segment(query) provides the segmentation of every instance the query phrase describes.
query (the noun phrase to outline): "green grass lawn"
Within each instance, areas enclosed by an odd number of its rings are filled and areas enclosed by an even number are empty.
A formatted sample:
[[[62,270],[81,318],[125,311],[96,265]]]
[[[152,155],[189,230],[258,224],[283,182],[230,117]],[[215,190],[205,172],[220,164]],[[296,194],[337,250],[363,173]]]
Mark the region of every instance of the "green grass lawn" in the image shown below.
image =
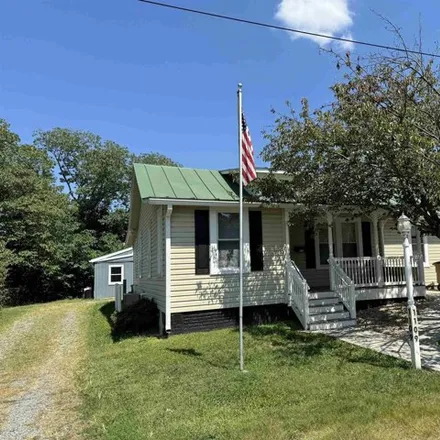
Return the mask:
[[[16,320],[35,309],[41,306],[39,305],[29,305],[31,306],[10,307],[0,308],[0,332],[8,327]]]
[[[88,331],[89,361],[81,378],[85,419],[93,422],[86,438],[95,439],[164,439],[168,440],[249,439],[438,439],[440,430],[440,375],[428,371],[418,372],[410,369],[407,363],[319,335],[312,335],[296,331],[284,324],[248,328],[245,334],[246,362],[247,373],[238,372],[238,333],[232,329],[176,336],[166,339],[150,337],[135,337],[113,342],[107,318],[112,304],[101,304],[90,309],[90,327]]]

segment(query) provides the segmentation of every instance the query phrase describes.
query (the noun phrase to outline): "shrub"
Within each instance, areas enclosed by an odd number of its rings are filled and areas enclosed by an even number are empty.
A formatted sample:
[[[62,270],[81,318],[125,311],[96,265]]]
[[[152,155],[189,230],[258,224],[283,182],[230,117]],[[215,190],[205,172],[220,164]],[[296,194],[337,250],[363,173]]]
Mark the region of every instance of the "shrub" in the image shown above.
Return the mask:
[[[115,313],[113,319],[113,336],[120,338],[125,335],[132,335],[151,334],[158,331],[158,323],[159,311],[155,302],[147,298],[143,298],[136,303],[129,306],[119,313]]]

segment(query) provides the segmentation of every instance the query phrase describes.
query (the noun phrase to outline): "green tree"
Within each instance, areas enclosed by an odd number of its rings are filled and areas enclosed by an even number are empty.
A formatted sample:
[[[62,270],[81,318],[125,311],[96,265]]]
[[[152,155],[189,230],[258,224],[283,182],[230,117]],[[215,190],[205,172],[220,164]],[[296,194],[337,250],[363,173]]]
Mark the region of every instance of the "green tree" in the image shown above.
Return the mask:
[[[54,160],[61,183],[65,186],[71,200],[77,206],[78,218],[83,228],[94,233],[99,243],[98,247],[102,252],[113,251],[121,247],[125,237],[128,221],[129,201],[132,172],[132,163],[136,162],[175,166],[180,166],[167,157],[158,153],[148,153],[137,156],[129,152],[127,148],[111,141],[107,141],[92,133],[61,128],[56,128],[48,131],[39,131],[35,133],[34,143],[38,149],[47,153]]]
[[[439,65],[433,60],[407,51],[402,53],[374,54],[366,58],[353,60],[349,53],[343,56],[336,55],[336,67],[343,70],[343,80],[331,86],[334,98],[330,104],[311,111],[306,98],[302,102],[301,110],[297,113],[290,104],[288,114],[276,114],[274,129],[265,134],[268,143],[262,154],[263,159],[270,162],[272,170],[284,170],[290,179],[281,183],[272,178],[265,180],[260,189],[272,200],[288,199],[300,203],[303,208],[301,214],[313,216],[324,209],[337,209],[343,206],[358,206],[357,210],[367,211],[382,208],[395,215],[405,212],[423,231],[440,237],[440,74]],[[401,39],[403,49],[407,48]]]
[[[67,197],[56,184],[52,172],[52,162],[46,154],[32,146],[20,144],[19,137],[10,131],[8,124],[0,119],[0,159],[2,163],[0,170],[0,282],[2,294],[2,302],[23,303],[43,300],[70,294],[76,286],[69,277],[68,268],[76,236],[79,232],[79,225],[75,219],[74,210]]]

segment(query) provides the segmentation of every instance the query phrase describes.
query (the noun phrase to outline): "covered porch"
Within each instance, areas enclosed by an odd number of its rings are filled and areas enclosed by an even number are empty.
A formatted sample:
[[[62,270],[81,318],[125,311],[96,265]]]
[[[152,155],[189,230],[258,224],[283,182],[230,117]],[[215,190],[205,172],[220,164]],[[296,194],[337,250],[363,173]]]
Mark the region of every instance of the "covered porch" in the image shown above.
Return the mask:
[[[332,266],[338,265],[353,282],[356,288],[364,288],[394,286],[405,286],[405,280],[402,244],[402,239],[395,227],[395,221],[378,212],[374,212],[369,216],[361,216],[356,218],[328,213],[325,218],[317,219],[313,227],[295,224],[288,226],[288,239],[290,259],[294,261],[312,289],[320,289],[331,288],[331,278]],[[411,239],[411,246],[414,281],[416,285],[424,285],[425,243],[419,231],[414,228]]]
[[[395,222],[383,213],[375,212],[368,216],[355,217],[343,214],[335,215],[328,213],[325,218],[317,219],[313,227],[295,224],[288,226],[289,259],[287,263],[287,287],[288,299],[306,329],[316,327],[313,323],[322,319],[328,328],[337,328],[335,322],[329,327],[328,321],[337,319],[336,310],[340,311],[340,317],[350,320],[351,326],[356,318],[356,301],[407,297],[402,243],[402,239],[395,227]],[[415,295],[425,295],[424,266],[425,262],[424,241],[418,230],[414,229],[411,239],[412,245],[411,249]],[[318,311],[323,313],[317,317]]]

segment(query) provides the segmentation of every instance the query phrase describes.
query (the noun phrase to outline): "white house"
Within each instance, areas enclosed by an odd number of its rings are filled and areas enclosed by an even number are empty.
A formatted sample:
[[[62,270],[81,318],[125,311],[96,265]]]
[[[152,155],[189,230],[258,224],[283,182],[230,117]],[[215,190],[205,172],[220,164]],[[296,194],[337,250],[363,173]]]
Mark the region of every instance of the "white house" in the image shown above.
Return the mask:
[[[262,322],[288,318],[294,312],[305,328],[322,329],[356,325],[356,301],[406,296],[401,240],[396,228],[396,220],[389,217],[386,212],[375,212],[368,216],[353,217],[348,212],[328,213],[325,218],[318,218],[312,228],[301,222],[290,224],[290,214],[296,207],[292,204],[282,204],[275,207],[253,202],[245,203],[244,214],[244,307],[245,321]],[[231,170],[223,172],[217,171],[136,164],[131,197],[131,209],[127,244],[134,247],[134,292],[155,300],[160,311],[160,326],[164,332],[173,333],[235,325],[237,318],[239,285],[238,272],[239,258],[238,188],[231,179]],[[434,237],[424,237],[414,229],[413,240],[413,268],[417,295],[425,295],[425,285],[436,281],[433,262],[440,260],[440,240]]]

